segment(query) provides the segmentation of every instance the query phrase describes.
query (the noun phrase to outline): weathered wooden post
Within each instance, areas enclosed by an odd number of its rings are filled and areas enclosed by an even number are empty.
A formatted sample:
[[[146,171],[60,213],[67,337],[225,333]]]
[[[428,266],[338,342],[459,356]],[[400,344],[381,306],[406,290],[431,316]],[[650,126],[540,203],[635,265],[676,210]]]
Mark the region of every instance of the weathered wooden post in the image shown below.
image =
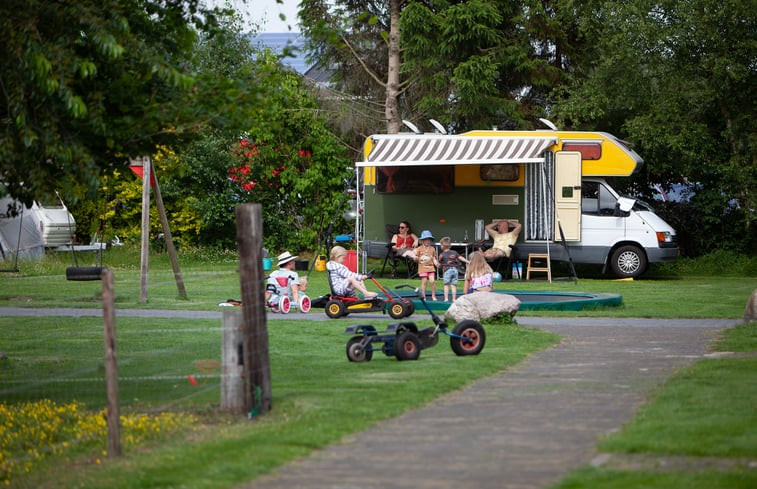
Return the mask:
[[[244,405],[250,417],[268,412],[271,408],[271,394],[269,349],[264,294],[262,262],[262,212],[260,204],[242,204],[235,208],[240,269],[240,276],[243,319],[243,363],[245,400]]]
[[[149,223],[150,215],[150,186],[151,162],[149,157],[142,158],[143,172],[142,180],[143,185],[142,198],[142,219],[141,260],[140,303],[147,303],[148,259],[149,261],[149,233],[150,227]]]
[[[243,345],[243,315],[240,308],[224,309],[223,314],[222,374],[221,381],[221,409],[228,412],[241,413],[245,410],[244,382]]]
[[[107,407],[107,452],[109,457],[121,456],[119,416],[120,418],[118,375],[116,352],[116,342],[113,274],[112,270],[105,268],[102,273],[102,282],[103,286],[102,295],[104,326],[105,364],[106,397]]]

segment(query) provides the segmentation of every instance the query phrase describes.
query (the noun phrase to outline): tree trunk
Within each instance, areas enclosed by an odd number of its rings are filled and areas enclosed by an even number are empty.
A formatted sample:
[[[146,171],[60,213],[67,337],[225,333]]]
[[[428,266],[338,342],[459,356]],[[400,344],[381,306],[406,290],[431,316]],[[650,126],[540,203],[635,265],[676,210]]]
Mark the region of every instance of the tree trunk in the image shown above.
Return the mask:
[[[390,18],[389,44],[388,51],[388,67],[386,93],[386,104],[385,111],[387,126],[387,133],[391,134],[395,134],[399,132],[401,124],[401,120],[399,112],[398,105],[400,70],[400,49],[399,45],[400,33],[399,29],[400,9],[400,4],[401,0],[389,0]]]

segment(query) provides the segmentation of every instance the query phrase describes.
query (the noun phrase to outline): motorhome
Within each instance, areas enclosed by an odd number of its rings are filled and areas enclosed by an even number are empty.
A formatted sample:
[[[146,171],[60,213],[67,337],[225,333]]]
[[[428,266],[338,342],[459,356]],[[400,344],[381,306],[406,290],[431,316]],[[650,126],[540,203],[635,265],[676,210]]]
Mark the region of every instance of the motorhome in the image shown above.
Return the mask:
[[[380,249],[387,241],[386,225],[408,219],[416,233],[428,228],[436,237],[450,236],[453,241],[464,242],[485,239],[483,225],[497,219],[517,219],[523,226],[516,248],[517,258],[524,259],[530,253],[549,253],[551,260],[600,265],[618,277],[637,277],[644,273],[649,263],[674,261],[678,253],[676,231],[646,206],[619,195],[604,178],[630,176],[643,165],[643,160],[627,143],[608,133],[552,130],[520,131],[479,130],[456,135],[400,133],[370,135],[364,143],[363,160],[356,163],[359,211],[356,226],[358,248],[363,250]]]

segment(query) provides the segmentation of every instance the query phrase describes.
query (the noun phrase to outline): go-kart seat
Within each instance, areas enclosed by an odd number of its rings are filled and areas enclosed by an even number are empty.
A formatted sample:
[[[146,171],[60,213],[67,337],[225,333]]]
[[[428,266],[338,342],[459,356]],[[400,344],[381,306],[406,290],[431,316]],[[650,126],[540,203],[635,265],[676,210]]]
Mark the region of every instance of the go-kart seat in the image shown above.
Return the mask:
[[[350,290],[348,295],[344,295],[338,294],[335,291],[333,284],[332,276],[332,272],[331,270],[327,270],[327,276],[331,295],[334,297],[348,297],[352,298],[356,297],[355,291],[351,290]]]

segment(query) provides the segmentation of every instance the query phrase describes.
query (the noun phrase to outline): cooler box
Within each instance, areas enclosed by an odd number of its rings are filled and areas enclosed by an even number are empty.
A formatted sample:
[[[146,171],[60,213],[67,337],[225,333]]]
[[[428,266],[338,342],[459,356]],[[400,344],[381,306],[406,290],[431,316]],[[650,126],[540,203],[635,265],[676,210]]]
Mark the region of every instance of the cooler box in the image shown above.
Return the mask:
[[[357,268],[358,264],[357,257],[357,250],[347,250],[347,254],[345,259],[344,264],[350,271],[357,273]]]

